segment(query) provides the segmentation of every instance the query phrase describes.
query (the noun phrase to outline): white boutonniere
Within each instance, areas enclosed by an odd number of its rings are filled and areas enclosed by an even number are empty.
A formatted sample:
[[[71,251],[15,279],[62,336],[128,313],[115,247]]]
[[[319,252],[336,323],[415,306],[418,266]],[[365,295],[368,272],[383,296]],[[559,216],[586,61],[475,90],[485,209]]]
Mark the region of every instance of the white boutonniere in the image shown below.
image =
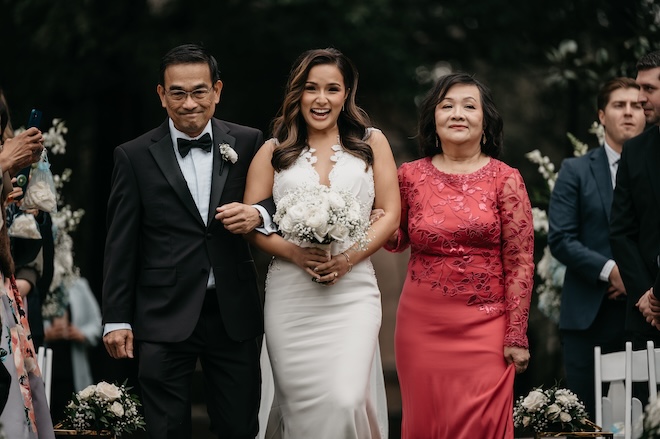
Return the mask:
[[[224,161],[228,161],[232,163],[232,164],[236,163],[238,159],[238,155],[234,149],[228,144],[224,143],[219,145],[219,149],[221,156]]]

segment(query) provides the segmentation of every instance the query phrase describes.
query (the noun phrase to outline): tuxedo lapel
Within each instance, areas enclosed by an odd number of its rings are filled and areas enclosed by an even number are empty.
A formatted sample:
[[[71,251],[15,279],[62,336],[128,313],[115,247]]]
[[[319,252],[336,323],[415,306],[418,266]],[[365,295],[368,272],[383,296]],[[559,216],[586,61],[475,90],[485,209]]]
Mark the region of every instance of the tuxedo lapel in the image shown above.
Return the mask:
[[[594,151],[590,161],[591,172],[598,187],[598,191],[605,212],[609,221],[613,194],[613,190],[609,162],[604,147],[600,147],[598,150]]]
[[[191,195],[187,184],[178,164],[169,133],[148,148],[166,179],[184,205],[197,220],[203,224],[203,222],[196,205]]]
[[[213,137],[213,144],[212,148],[213,158],[213,167],[210,198],[209,203],[209,214],[207,223],[210,227],[216,213],[216,209],[219,205],[223,190],[232,164],[222,158],[218,146],[224,143],[228,144],[231,148],[235,148],[236,138],[228,134],[229,128],[216,119],[212,119]]]

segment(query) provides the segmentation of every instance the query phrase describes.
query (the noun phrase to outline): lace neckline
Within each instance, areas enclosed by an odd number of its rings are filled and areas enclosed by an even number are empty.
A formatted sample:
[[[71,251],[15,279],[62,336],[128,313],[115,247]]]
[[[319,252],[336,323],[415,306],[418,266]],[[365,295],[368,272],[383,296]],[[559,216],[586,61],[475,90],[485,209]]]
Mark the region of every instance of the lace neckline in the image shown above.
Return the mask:
[[[303,156],[307,161],[311,165],[315,164],[318,160],[315,154],[317,150],[307,145],[305,150],[303,150]],[[330,160],[336,163],[343,152],[344,152],[342,146],[339,144],[335,144],[330,147],[333,151],[333,155],[330,158]]]
[[[345,151],[341,145],[339,134],[337,137],[337,143],[331,146],[333,153],[330,157],[331,162],[333,162],[328,175],[328,186],[332,188],[332,183],[336,168],[337,163]],[[322,178],[318,171],[314,165],[318,161],[318,157],[315,155],[316,149],[307,144],[301,155],[309,167],[316,177],[317,182],[321,185]]]
[[[422,168],[428,175],[439,176],[449,181],[456,181],[461,182],[478,180],[487,175],[491,174],[495,165],[497,160],[491,157],[489,161],[480,168],[470,173],[462,174],[453,174],[442,171],[433,165],[432,161],[432,157],[426,157],[422,162],[426,165]]]

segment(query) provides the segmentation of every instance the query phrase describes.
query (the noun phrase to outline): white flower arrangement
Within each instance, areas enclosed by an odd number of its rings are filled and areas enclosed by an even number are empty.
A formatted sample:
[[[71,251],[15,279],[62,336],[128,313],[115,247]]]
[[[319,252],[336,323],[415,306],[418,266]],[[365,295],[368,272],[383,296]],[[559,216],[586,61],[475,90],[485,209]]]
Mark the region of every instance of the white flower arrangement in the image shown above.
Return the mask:
[[[545,390],[541,387],[533,389],[527,396],[520,396],[514,407],[514,424],[516,428],[532,429],[536,432],[568,432],[585,431],[590,429],[594,426],[587,418],[587,414],[584,405],[571,390],[555,387]]]
[[[660,439],[660,399],[658,399],[654,402],[648,404],[645,408],[642,422],[643,426],[643,432],[640,439]]]
[[[95,431],[108,430],[117,436],[145,429],[145,421],[138,409],[141,405],[136,395],[129,393],[130,388],[123,385],[119,386],[102,381],[95,385],[91,385],[73,395],[72,399],[65,408],[65,419],[60,425],[64,428],[80,431],[91,430]]]
[[[228,161],[232,163],[232,164],[236,163],[238,159],[238,155],[234,149],[230,147],[230,145],[226,143],[223,143],[219,145],[219,149],[221,156],[224,161]]]
[[[535,287],[539,296],[537,305],[542,314],[558,324],[560,312],[561,294],[566,267],[552,256],[546,244],[542,258],[537,264],[536,271],[542,282]],[[538,171],[544,178],[550,193],[553,189],[558,175],[555,166],[547,156],[543,156],[539,150],[536,149],[525,154],[527,159],[538,165]],[[533,216],[534,230],[542,236],[547,236],[549,225],[546,211],[537,207],[533,207]],[[573,153],[575,157],[579,157],[587,153],[588,145],[578,140],[570,131],[567,135],[573,147]],[[590,128],[589,132],[596,135],[601,145],[604,138],[604,127],[595,121]]]
[[[358,248],[365,248],[369,241],[368,235],[369,221],[361,215],[361,205],[349,191],[335,191],[322,184],[302,186],[288,193],[280,199],[273,219],[284,238],[299,245],[304,243],[321,244],[329,244],[334,241],[339,242],[349,241],[357,244]]]

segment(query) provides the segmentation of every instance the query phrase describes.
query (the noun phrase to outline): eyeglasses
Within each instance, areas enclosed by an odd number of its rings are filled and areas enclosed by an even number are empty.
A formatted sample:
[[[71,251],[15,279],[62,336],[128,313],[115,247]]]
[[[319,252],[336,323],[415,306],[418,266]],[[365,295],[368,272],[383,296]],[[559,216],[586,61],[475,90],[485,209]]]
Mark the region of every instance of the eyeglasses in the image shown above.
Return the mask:
[[[189,94],[193,100],[198,101],[204,100],[208,96],[212,89],[203,88],[199,88],[192,91],[187,91],[178,89],[176,90],[170,90],[165,93],[171,99],[175,101],[182,101],[186,99]]]

